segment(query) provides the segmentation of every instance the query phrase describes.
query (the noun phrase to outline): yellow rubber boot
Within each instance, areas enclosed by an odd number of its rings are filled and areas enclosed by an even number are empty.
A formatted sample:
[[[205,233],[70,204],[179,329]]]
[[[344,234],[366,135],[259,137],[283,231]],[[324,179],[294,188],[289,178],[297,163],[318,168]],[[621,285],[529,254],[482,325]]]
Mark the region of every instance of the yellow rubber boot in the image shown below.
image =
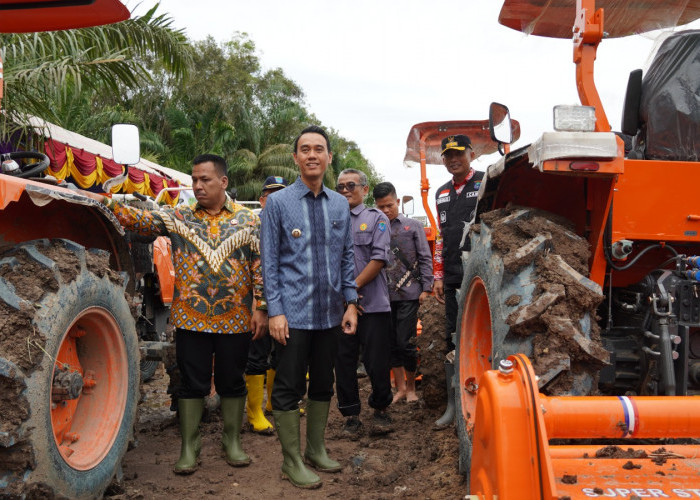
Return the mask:
[[[263,396],[264,375],[245,375],[246,385],[248,393],[247,397],[246,408],[249,429],[253,432],[265,435],[271,435],[274,433],[272,424],[265,418],[262,408]]]
[[[266,411],[271,413],[272,411],[271,398],[276,371],[275,369],[270,369],[266,371],[267,376],[266,383],[267,399],[265,409]]]

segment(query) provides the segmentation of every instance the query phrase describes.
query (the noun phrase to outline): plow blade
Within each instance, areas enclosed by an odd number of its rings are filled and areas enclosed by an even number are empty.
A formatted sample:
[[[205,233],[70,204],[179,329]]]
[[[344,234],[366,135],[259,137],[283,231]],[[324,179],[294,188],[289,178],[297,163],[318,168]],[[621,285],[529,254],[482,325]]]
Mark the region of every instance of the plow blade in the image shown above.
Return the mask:
[[[641,498],[700,498],[700,397],[691,396],[663,397],[549,397],[539,393],[535,374],[526,356],[519,354],[509,358],[514,364],[513,370],[487,371],[482,378],[477,399],[472,446],[470,490],[472,499],[526,499]]]

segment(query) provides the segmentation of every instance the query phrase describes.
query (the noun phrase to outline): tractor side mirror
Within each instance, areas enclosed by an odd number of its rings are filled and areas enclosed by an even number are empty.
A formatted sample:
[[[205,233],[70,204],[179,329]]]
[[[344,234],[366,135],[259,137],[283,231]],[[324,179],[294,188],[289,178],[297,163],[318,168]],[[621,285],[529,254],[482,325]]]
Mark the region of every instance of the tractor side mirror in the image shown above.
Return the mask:
[[[139,133],[138,129],[135,125],[127,124],[115,124],[112,128],[112,153],[114,162],[123,165],[134,165],[140,162],[140,152]]]
[[[508,107],[502,104],[493,102],[490,106],[489,113],[489,126],[491,138],[494,141],[500,144],[511,144],[513,141],[513,130]]]
[[[412,196],[407,195],[402,197],[402,213],[405,215],[409,216],[413,215],[414,211],[414,200]]]

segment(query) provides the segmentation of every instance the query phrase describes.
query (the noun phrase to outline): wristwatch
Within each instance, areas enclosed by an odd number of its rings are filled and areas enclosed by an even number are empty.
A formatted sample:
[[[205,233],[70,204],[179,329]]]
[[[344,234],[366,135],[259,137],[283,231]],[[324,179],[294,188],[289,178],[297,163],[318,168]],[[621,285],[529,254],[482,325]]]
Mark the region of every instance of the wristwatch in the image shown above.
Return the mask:
[[[352,299],[347,301],[346,300],[346,305],[351,305],[351,304],[357,307],[358,305],[358,300],[356,299]]]

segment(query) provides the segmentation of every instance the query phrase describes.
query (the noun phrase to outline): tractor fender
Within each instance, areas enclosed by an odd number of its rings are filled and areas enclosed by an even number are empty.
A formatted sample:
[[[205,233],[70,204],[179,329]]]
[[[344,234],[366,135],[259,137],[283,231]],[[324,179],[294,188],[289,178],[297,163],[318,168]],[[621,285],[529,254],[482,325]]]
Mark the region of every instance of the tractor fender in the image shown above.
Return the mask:
[[[116,217],[105,205],[83,195],[78,191],[59,187],[30,180],[20,179],[5,175],[0,175],[0,209],[2,213],[0,220],[0,249],[31,240],[60,238],[68,239],[88,248],[96,248],[108,251],[111,255],[110,264],[114,270],[128,274],[129,278],[126,291],[133,295],[135,285],[133,265],[124,231]]]

